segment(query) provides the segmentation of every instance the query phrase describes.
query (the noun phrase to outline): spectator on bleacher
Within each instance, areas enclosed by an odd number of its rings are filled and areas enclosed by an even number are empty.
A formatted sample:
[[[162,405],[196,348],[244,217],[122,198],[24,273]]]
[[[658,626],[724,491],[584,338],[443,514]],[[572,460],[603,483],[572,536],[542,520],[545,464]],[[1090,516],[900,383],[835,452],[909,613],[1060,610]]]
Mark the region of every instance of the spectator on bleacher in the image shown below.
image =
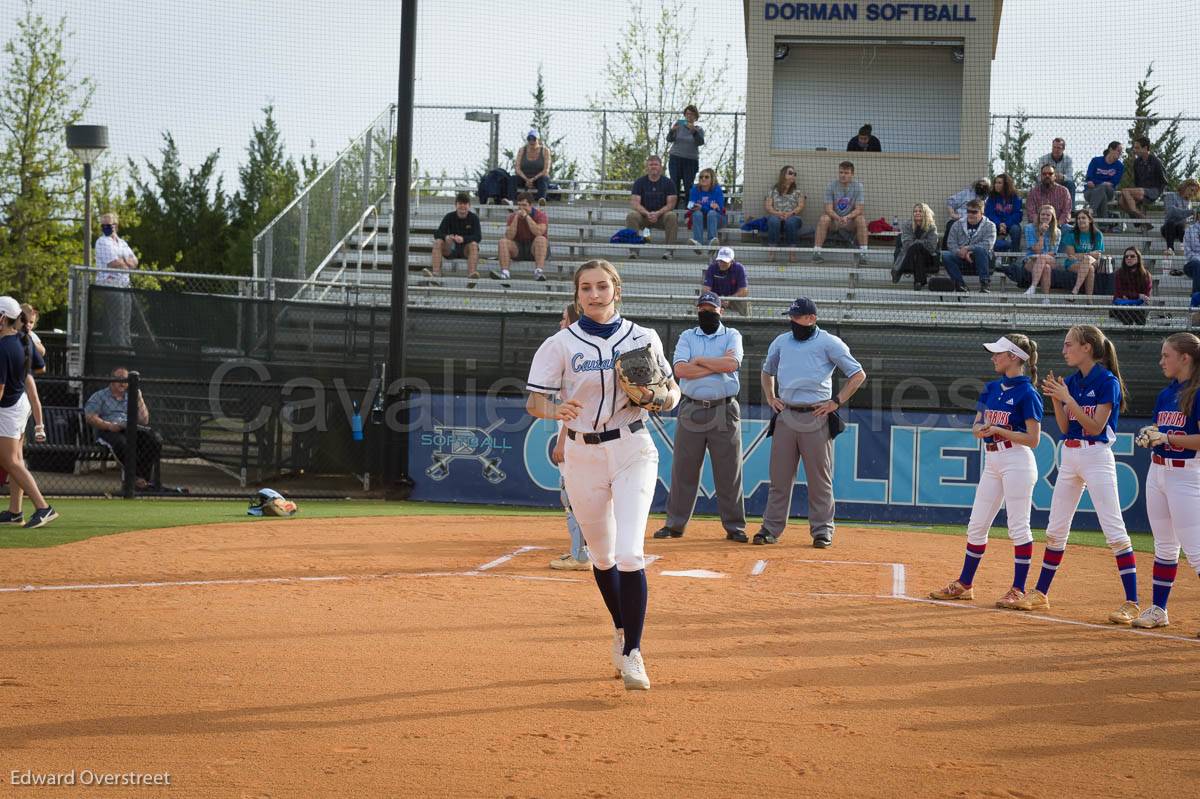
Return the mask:
[[[767,215],[768,251],[768,261],[774,261],[776,256],[775,248],[780,244],[781,232],[785,235],[786,247],[793,248],[798,246],[800,237],[814,233],[813,227],[806,227],[800,215],[805,208],[807,197],[800,192],[797,186],[795,169],[790,164],[781,168],[776,184],[766,199],[764,207]],[[796,261],[797,255],[794,251],[789,253],[789,261]]]
[[[85,421],[97,431],[97,440],[102,441],[111,449],[117,462],[123,464],[127,440],[127,408],[128,370],[122,367],[115,367],[110,374],[112,380],[108,386],[93,393],[84,405]],[[137,448],[135,472],[135,486],[140,489],[158,487],[152,483],[161,455],[161,442],[159,436],[150,428],[150,415],[143,395],[139,392],[136,424],[137,428]]]
[[[700,115],[696,105],[689,105],[684,109],[683,117],[673,124],[667,134],[667,142],[671,145],[668,152],[669,175],[680,203],[689,196],[699,169],[699,148],[705,144],[704,129],[696,124]]]
[[[626,228],[643,231],[649,228],[663,229],[666,245],[676,244],[678,220],[674,212],[678,199],[673,183],[663,173],[663,165],[660,156],[650,155],[645,162],[646,174],[638,178],[632,185],[630,201],[632,209],[626,216]],[[671,257],[671,250],[666,250],[663,255],[664,259]],[[637,258],[637,250],[630,252],[630,258]]]
[[[981,204],[986,203],[989,196],[991,183],[985,178],[981,178],[969,186],[956,193],[947,199],[946,206],[948,214],[947,227],[944,233],[943,242],[943,249],[947,248],[948,236],[955,223],[961,219],[965,218],[967,203],[973,200],[978,200]]]
[[[33,346],[37,351],[40,357],[45,358],[46,348],[35,331],[40,314],[30,303],[22,303],[20,307],[25,316],[26,322],[26,332]],[[40,372],[35,371],[35,374],[45,372],[44,366]]]
[[[130,288],[129,270],[135,269],[139,262],[129,245],[117,234],[119,220],[117,214],[110,212],[102,215],[100,219],[102,234],[95,242],[95,266],[99,268],[96,278],[97,285],[121,289]],[[132,298],[127,292],[103,292],[104,307],[102,323],[111,347],[128,350],[131,345],[130,329],[132,308]]]
[[[1025,293],[1031,296],[1035,294],[1040,285],[1043,289],[1043,293],[1049,295],[1052,275],[1057,262],[1056,256],[1061,237],[1057,222],[1057,213],[1052,205],[1044,204],[1039,208],[1036,222],[1026,223],[1023,236],[1026,248],[1026,256],[1023,268],[1031,274],[1031,284]]]
[[[1106,218],[1108,203],[1114,199],[1117,187],[1123,176],[1125,167],[1121,159],[1123,145],[1117,141],[1112,141],[1105,150],[1103,155],[1095,157],[1090,161],[1086,175],[1085,199],[1098,218]]]
[[[1152,203],[1160,197],[1167,187],[1167,179],[1163,165],[1157,156],[1151,152],[1149,138],[1140,135],[1133,143],[1133,152],[1135,159],[1133,164],[1134,180],[1133,187],[1120,189],[1118,199],[1121,208],[1132,217],[1144,219],[1146,215],[1141,207],[1141,203]],[[1151,225],[1145,225],[1140,228],[1144,231],[1152,229]]]
[[[1131,305],[1140,306],[1150,301],[1153,283],[1152,277],[1144,264],[1140,250],[1132,246],[1125,249],[1120,267],[1115,271],[1113,304],[1127,306]],[[1110,316],[1126,324],[1145,324],[1147,312],[1139,310],[1112,310]]]
[[[687,206],[691,215],[692,244],[700,246],[703,241],[711,245],[719,244],[718,232],[724,218],[725,200],[723,190],[717,181],[715,171],[707,167],[699,173],[699,183],[690,187]]]
[[[873,135],[871,124],[864,124],[859,130],[857,135],[849,140],[847,147],[847,152],[881,152],[881,143],[879,139]]]
[[[507,282],[511,278],[510,265],[513,260],[535,262],[534,277],[537,281],[545,281],[544,268],[549,251],[548,238],[548,218],[545,212],[532,206],[533,195],[525,190],[517,194],[517,209],[508,216],[504,235],[498,243],[499,270],[490,270],[491,278]]]
[[[434,285],[440,285],[443,258],[458,259],[466,258],[468,262],[468,280],[474,280],[479,278],[477,269],[482,235],[480,221],[477,215],[471,211],[470,196],[467,192],[457,192],[455,200],[455,210],[445,215],[434,235],[434,244],[432,252],[431,269],[422,269],[423,276]]]
[[[548,147],[541,144],[537,130],[530,130],[527,135],[526,144],[519,149],[514,159],[514,167],[515,173],[510,179],[508,198],[514,200],[521,191],[532,192],[536,195],[539,205],[544,205],[549,183],[549,176],[552,164],[552,154]]]
[[[1057,136],[1052,142],[1052,151],[1039,159],[1037,165],[1039,169],[1047,164],[1055,168],[1055,181],[1067,189],[1073,205],[1076,192],[1073,165],[1071,157],[1065,154],[1065,140]]]
[[[819,220],[814,239],[813,263],[824,262],[822,248],[831,227],[834,233],[844,238],[852,237],[858,243],[857,263],[863,266],[867,261],[868,233],[864,210],[865,204],[865,195],[862,184],[854,179],[855,168],[852,162],[844,161],[839,164],[838,178],[828,184],[825,194],[824,212]]]
[[[722,307],[730,307],[744,316],[747,312],[745,301],[731,301],[726,298],[749,296],[747,274],[743,265],[735,259],[734,249],[726,246],[719,249],[715,258],[706,269],[703,279],[702,292],[715,294],[722,299]]]
[[[1028,193],[1024,205],[1025,218],[1027,223],[1038,224],[1041,206],[1050,205],[1054,210],[1056,219],[1069,220],[1073,209],[1073,202],[1066,188],[1056,183],[1054,166],[1050,165],[1045,165],[1040,168],[1039,181]]]
[[[939,267],[939,246],[936,222],[932,209],[924,203],[919,203],[913,206],[911,219],[901,222],[891,274],[893,283],[898,283],[904,273],[911,272],[914,276],[914,290],[922,290],[926,284],[928,275],[936,273]]]
[[[1189,178],[1181,183],[1177,192],[1167,192],[1163,195],[1164,211],[1164,221],[1160,231],[1166,243],[1164,255],[1169,257],[1175,255],[1174,248],[1176,242],[1182,242],[1188,223],[1196,214],[1191,204],[1200,197],[1200,182]]]
[[[1071,291],[1072,296],[1081,293],[1091,296],[1094,292],[1095,273],[1104,249],[1104,235],[1097,229],[1092,212],[1086,208],[1082,208],[1075,212],[1074,224],[1063,228],[1058,252],[1066,254],[1065,268],[1075,274],[1075,284]]]
[[[981,293],[989,293],[991,259],[996,237],[996,226],[983,215],[983,203],[975,198],[967,203],[964,217],[951,225],[947,240],[947,249],[941,253],[942,261],[955,286],[955,292],[968,292],[961,271],[970,263],[979,277]]]
[[[1183,255],[1185,262],[1184,273],[1192,279],[1192,289],[1193,295],[1200,291],[1200,217],[1197,217],[1186,229],[1183,240]]]
[[[996,176],[993,182],[993,189],[985,204],[985,216],[995,224],[997,229],[997,240],[994,248],[996,252],[1020,251],[1022,241],[1022,200],[1011,177],[1006,172]]]

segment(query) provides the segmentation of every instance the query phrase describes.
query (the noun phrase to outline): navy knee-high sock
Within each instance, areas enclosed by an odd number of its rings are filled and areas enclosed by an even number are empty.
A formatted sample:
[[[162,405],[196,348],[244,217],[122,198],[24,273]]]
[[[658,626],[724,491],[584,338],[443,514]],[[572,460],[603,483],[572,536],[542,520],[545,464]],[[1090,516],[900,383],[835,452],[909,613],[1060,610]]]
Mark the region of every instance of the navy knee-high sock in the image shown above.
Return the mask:
[[[628,654],[635,649],[640,649],[640,644],[648,598],[648,590],[645,569],[619,573],[621,618],[624,622],[624,654]]]
[[[604,602],[612,618],[615,629],[623,629],[620,595],[621,597],[620,583],[617,569],[615,565],[606,570],[594,566],[592,571]]]

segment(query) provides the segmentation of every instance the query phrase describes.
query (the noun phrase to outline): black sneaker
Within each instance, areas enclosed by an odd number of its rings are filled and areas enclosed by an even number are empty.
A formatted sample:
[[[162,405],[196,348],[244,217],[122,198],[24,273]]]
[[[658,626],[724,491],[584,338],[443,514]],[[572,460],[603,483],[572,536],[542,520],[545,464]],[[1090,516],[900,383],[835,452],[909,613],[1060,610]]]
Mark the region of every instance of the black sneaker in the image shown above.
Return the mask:
[[[980,293],[990,293],[990,289],[989,284],[982,284],[980,288]]]
[[[778,541],[777,537],[764,530],[761,530],[753,536],[753,545],[776,544]]]
[[[897,284],[900,280],[903,273],[895,270],[891,270],[891,277],[893,284]]]
[[[20,525],[24,524],[24,518],[23,513],[15,513],[5,510],[0,512],[0,524],[7,524]]]
[[[748,543],[749,539],[744,532],[736,531],[726,533],[726,540],[742,543]]]
[[[822,549],[830,547],[832,544],[832,535],[826,531],[825,533],[821,533],[813,537],[813,547]]]
[[[58,518],[58,514],[54,511],[52,507],[48,506],[41,509],[37,509],[31,516],[28,522],[24,525],[24,529],[31,529],[38,528],[45,525]]]
[[[684,533],[679,531],[677,531],[665,526],[658,530],[653,534],[653,538],[658,539],[675,538],[679,538],[683,537]]]

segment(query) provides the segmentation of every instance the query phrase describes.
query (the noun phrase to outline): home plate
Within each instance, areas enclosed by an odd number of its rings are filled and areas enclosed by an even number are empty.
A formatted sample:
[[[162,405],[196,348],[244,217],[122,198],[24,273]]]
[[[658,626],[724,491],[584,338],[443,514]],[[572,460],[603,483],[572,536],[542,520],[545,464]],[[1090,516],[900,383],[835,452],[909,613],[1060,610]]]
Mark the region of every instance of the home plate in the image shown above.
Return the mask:
[[[690,570],[662,571],[660,574],[664,576],[671,576],[686,577],[704,579],[720,579],[726,577],[724,573],[712,571],[704,569],[694,569]]]

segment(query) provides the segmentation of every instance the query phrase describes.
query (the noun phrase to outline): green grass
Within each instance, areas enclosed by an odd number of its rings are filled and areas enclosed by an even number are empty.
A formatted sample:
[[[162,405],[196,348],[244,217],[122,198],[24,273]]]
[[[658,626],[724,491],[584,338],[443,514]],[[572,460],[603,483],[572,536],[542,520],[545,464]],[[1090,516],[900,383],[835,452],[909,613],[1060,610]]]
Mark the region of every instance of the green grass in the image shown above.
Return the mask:
[[[47,526],[34,531],[15,527],[0,527],[0,549],[50,547],[96,537],[140,530],[218,523],[256,523],[264,520],[246,515],[247,500],[144,499],[131,501],[108,499],[58,499],[53,503],[61,518]],[[317,518],[480,515],[495,516],[561,516],[559,509],[405,502],[389,503],[376,500],[303,500],[298,518]],[[840,524],[904,532],[913,530],[943,535],[964,536],[965,528],[960,525],[918,525],[902,523],[878,523],[839,520]],[[1094,531],[1073,531],[1071,540],[1075,545],[1106,547],[1103,534]],[[1131,534],[1136,551],[1152,551],[1152,538],[1148,533]],[[991,528],[989,538],[1007,539],[1007,529]],[[713,520],[718,517],[698,515],[696,519]],[[1044,534],[1035,532],[1035,540],[1044,541]],[[26,519],[32,510],[26,502]]]

